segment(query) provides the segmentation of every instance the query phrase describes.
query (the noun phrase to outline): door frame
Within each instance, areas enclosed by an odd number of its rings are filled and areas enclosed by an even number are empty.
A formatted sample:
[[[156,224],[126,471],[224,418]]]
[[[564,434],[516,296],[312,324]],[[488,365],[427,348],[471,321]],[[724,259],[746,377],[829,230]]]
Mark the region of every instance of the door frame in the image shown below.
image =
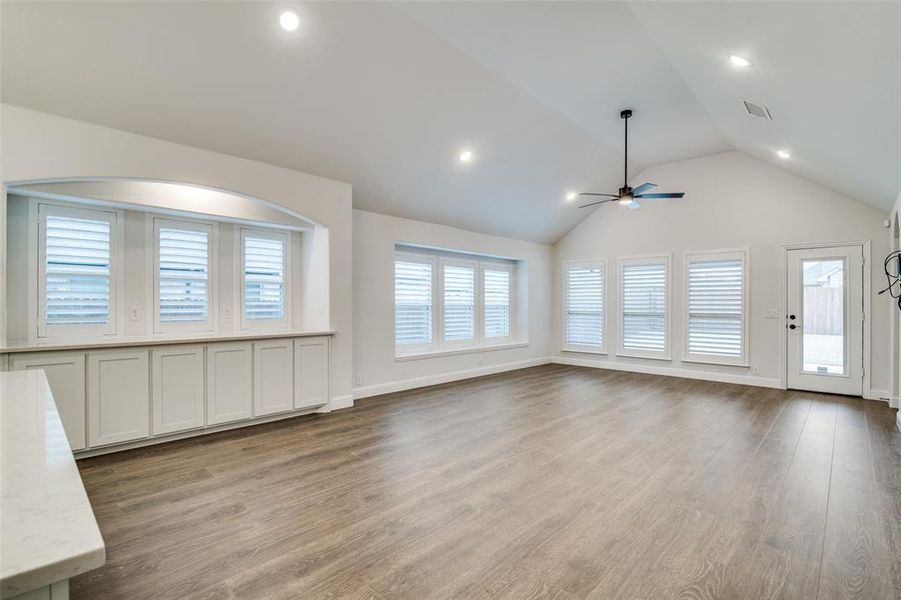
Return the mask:
[[[863,313],[862,336],[862,362],[863,372],[861,396],[868,399],[872,399],[872,394],[870,390],[871,356],[871,267],[871,240],[816,243],[802,243],[782,245],[781,276],[780,312],[785,320],[787,312],[788,300],[788,288],[787,283],[789,250],[830,248],[848,246],[857,246],[861,247],[863,259],[862,278],[863,291],[862,306]],[[787,327],[783,326],[781,330],[780,343],[780,358],[782,365],[780,385],[782,389],[787,389],[788,373],[787,343],[788,343]]]

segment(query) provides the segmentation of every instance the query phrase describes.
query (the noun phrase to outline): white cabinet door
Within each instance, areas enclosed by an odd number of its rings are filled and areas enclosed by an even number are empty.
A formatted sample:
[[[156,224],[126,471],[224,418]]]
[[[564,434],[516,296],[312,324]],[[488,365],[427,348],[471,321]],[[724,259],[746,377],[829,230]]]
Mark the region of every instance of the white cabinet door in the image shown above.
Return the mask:
[[[204,392],[203,345],[185,345],[151,350],[152,384],[153,434],[158,435],[198,428],[204,426]]]
[[[89,443],[92,447],[141,439],[149,436],[149,418],[150,412],[148,351],[128,349],[94,352],[88,353],[88,383],[87,387]]]
[[[216,343],[207,345],[207,425],[214,425],[247,419],[252,416],[252,344],[248,342],[238,343]]]
[[[294,353],[295,371],[294,409],[299,409],[320,406],[327,403],[329,391],[329,353],[328,338],[324,337],[295,339]]]
[[[293,368],[293,339],[276,339],[266,341],[254,342],[254,416],[262,416],[287,411],[293,409]]]
[[[86,446],[85,407],[85,357],[83,353],[25,353],[11,356],[11,370],[44,369],[55,403],[72,450],[83,450]]]

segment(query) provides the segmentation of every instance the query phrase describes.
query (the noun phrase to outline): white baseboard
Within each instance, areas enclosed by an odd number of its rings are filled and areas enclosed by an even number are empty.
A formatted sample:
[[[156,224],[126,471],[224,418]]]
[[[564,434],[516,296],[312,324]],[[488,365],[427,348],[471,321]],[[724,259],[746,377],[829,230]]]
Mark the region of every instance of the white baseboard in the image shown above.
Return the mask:
[[[363,386],[354,388],[353,398],[358,399],[423,387],[467,379],[551,363],[549,356],[532,359],[470,369],[398,381]]]
[[[552,363],[606,369],[703,380],[771,388],[782,389],[782,384],[779,379],[711,371],[705,371],[666,366],[608,361],[602,361],[580,358],[558,356],[552,358]]]
[[[349,408],[352,408],[354,404],[354,393],[350,393],[331,398],[326,406],[321,409],[321,412],[327,412]]]
[[[892,400],[891,396],[889,392],[884,390],[870,389],[864,392],[863,397],[870,400],[878,400],[889,403],[890,407],[892,404]]]

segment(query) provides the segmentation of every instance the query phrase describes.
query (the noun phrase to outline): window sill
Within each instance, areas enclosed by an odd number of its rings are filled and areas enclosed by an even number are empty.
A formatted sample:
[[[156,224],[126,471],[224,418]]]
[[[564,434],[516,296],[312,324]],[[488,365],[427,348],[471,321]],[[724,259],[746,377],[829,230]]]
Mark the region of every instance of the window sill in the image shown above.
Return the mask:
[[[656,355],[636,353],[621,352],[617,352],[616,357],[632,358],[665,361],[671,362],[672,360],[671,355],[667,354]]]
[[[572,353],[588,354],[601,355],[608,355],[606,349],[601,348],[597,348],[593,349],[586,347],[578,348],[580,347],[573,347],[564,347],[560,350],[563,352]]]
[[[456,349],[434,350],[397,354],[396,353],[395,360],[400,362],[442,357],[447,356],[460,355],[493,351],[498,350],[505,350],[526,347],[530,346],[529,342],[517,342],[515,343],[509,343],[471,347],[467,347]]]
[[[683,358],[679,361],[683,363],[697,364],[716,365],[743,368],[750,368],[750,364],[747,362],[731,362],[714,359],[716,358],[707,359],[696,357],[691,357],[689,358]]]

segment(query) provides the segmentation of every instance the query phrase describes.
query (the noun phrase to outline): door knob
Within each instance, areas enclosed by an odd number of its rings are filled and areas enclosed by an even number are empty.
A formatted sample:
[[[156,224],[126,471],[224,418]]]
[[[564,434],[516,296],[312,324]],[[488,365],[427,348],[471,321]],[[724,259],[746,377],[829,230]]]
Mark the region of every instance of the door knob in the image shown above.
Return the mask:
[[[796,315],[792,314],[790,314],[789,317],[789,319],[794,320],[796,319]]]
[[[788,328],[793,330],[797,328],[798,327],[794,324],[790,324]]]

